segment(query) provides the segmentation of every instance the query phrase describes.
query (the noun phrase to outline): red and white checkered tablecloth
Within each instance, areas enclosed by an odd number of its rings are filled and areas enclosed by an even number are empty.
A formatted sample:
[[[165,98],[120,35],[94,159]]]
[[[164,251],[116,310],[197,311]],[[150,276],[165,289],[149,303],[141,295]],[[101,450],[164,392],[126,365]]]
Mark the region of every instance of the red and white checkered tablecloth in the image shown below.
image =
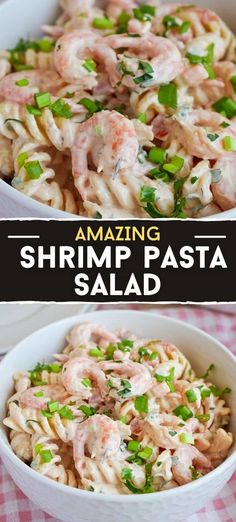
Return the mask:
[[[236,315],[231,315],[216,311],[209,310],[204,307],[176,306],[165,306],[161,308],[159,306],[154,308],[161,314],[177,318],[192,324],[204,330],[217,338],[225,344],[236,356]],[[60,522],[40,510],[28,500],[16,486],[4,468],[0,459],[0,522]],[[230,481],[221,492],[219,496],[212,501],[207,503],[205,507],[193,515],[183,522],[236,522],[236,472]],[[141,305],[134,305],[128,306],[122,305],[115,308],[143,309]],[[110,308],[110,305],[97,307],[100,309]]]

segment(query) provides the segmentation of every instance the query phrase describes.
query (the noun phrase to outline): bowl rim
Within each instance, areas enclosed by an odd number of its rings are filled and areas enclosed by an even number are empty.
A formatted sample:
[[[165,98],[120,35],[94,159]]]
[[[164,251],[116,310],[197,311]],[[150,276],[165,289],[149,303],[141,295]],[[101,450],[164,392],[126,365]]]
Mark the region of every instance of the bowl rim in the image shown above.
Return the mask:
[[[236,449],[216,468],[196,481],[174,488],[150,494],[134,495],[125,495],[123,494],[117,495],[96,493],[77,488],[73,488],[55,481],[38,473],[18,458],[7,443],[0,438],[0,455],[3,454],[11,461],[14,467],[26,474],[31,478],[39,481],[42,485],[49,486],[72,496],[76,496],[88,499],[92,498],[97,501],[133,503],[135,498],[135,502],[148,502],[152,499],[157,500],[175,496],[177,491],[179,495],[183,495],[189,491],[194,490],[212,480],[228,469],[232,467],[234,462],[236,467]],[[114,309],[115,310],[103,310],[86,313],[80,316],[74,315],[61,320],[53,322],[46,326],[37,330],[20,341],[3,359],[0,363],[0,367],[7,363],[14,353],[19,350],[19,347],[31,338],[35,334],[39,334],[45,331],[50,327],[60,324],[78,321],[78,324],[84,320],[89,319],[90,315],[104,315],[104,313],[108,315],[118,314],[127,316],[136,315],[148,316],[156,321],[160,319],[185,328],[185,329],[201,335],[212,342],[213,341],[218,348],[225,353],[236,367],[236,358],[230,350],[219,341],[209,334],[197,327],[178,319],[152,312]]]

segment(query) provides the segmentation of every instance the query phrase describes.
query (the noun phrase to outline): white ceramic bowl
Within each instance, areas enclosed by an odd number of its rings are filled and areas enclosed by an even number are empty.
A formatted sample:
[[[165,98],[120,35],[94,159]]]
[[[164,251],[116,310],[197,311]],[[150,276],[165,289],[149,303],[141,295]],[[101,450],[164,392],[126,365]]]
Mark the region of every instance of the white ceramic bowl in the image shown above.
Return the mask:
[[[44,23],[49,23],[55,20],[57,13],[59,0],[5,0],[0,6],[0,49],[12,48],[21,37],[25,38],[39,36],[40,32],[40,26]],[[1,200],[0,209],[0,218],[26,217],[45,218],[64,218],[85,219],[62,211],[51,208],[36,201],[20,193],[2,180],[0,180],[0,196]],[[195,0],[194,3],[205,7],[207,6],[217,11],[232,28],[236,30],[236,21],[235,0],[204,0]],[[224,220],[236,217],[236,208],[210,217],[209,219]]]
[[[148,522],[152,520],[160,522],[167,518],[173,522],[181,520],[202,507],[211,497],[216,496],[234,472],[236,465],[236,456],[235,445],[229,457],[218,468],[199,480],[172,490],[143,495],[117,496],[97,494],[76,489],[56,483],[42,476],[20,461],[12,451],[8,442],[6,430],[1,423],[0,432],[0,454],[7,469],[18,486],[31,500],[43,510],[65,522],[121,522]],[[88,321],[103,323],[112,330],[122,326],[130,329],[138,335],[166,339],[176,344],[190,360],[194,368],[201,375],[213,361],[216,366],[213,381],[220,387],[230,386],[233,392],[227,398],[232,410],[230,429],[233,433],[236,441],[236,411],[235,407],[236,397],[236,360],[226,348],[213,338],[188,324],[154,314],[143,312],[113,310],[90,313],[80,317],[79,322]],[[61,350],[64,345],[64,339],[71,327],[78,323],[78,317],[72,317],[53,324],[34,333],[15,347],[0,365],[0,420],[5,416],[5,403],[12,390],[11,380],[13,372],[32,367],[39,361],[50,358],[53,353]]]

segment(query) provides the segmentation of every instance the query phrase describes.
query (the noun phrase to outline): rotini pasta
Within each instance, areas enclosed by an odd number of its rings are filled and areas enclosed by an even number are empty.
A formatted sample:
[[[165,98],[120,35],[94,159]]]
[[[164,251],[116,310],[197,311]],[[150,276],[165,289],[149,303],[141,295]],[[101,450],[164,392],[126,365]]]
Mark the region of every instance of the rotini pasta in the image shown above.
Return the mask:
[[[31,371],[14,374],[15,393],[8,400],[6,417],[3,422],[10,430],[9,437],[11,446],[16,455],[35,470],[47,477],[66,485],[101,493],[123,494],[150,493],[179,486],[201,477],[220,464],[227,456],[234,437],[226,430],[230,419],[230,410],[225,401],[225,395],[231,391],[227,387],[223,391],[209,381],[209,373],[214,369],[212,364],[203,377],[196,377],[189,362],[177,347],[164,341],[152,339],[140,339],[125,330],[111,332],[99,324],[82,323],[74,327],[68,335],[67,344],[62,354],[56,354],[56,362],[37,364]]]

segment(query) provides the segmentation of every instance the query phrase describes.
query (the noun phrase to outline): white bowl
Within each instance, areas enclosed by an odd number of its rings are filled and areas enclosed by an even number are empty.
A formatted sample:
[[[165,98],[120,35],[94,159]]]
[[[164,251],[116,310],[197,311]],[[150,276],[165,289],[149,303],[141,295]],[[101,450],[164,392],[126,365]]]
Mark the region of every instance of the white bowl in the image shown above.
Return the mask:
[[[5,427],[1,423],[0,432],[0,454],[8,471],[20,489],[41,509],[65,522],[115,522],[136,522],[138,513],[138,522],[146,522],[151,520],[162,522],[167,516],[172,522],[181,520],[202,507],[210,498],[217,495],[234,472],[236,465],[236,457],[235,444],[229,457],[217,468],[201,479],[175,489],[152,494],[120,496],[104,495],[71,488],[55,482],[40,475],[18,459],[10,448]],[[113,310],[90,313],[80,317],[79,322],[88,321],[103,323],[112,330],[122,327],[126,327],[142,337],[164,338],[177,345],[190,360],[194,368],[201,375],[213,361],[216,366],[213,381],[220,387],[230,386],[232,392],[228,397],[228,402],[232,409],[230,429],[233,433],[236,441],[236,411],[235,407],[236,397],[236,359],[223,345],[208,335],[185,323],[151,313]],[[78,317],[71,317],[46,327],[36,332],[18,344],[0,364],[0,394],[1,398],[0,419],[5,417],[5,403],[12,390],[12,373],[32,367],[39,361],[49,358],[64,347],[64,339],[69,330],[78,322]]]
[[[0,49],[4,49],[14,47],[19,38],[38,37],[40,33],[40,28],[43,23],[50,23],[56,19],[59,0],[5,0],[0,6]],[[85,219],[85,218],[54,209],[22,194],[0,179],[0,196],[1,200],[0,211],[0,218],[28,217],[43,218],[64,218]],[[205,7],[207,6],[218,12],[221,17],[236,31],[236,21],[235,0],[206,0],[195,0],[195,4]],[[236,208],[210,217],[210,219],[221,220],[231,219],[236,217]]]

